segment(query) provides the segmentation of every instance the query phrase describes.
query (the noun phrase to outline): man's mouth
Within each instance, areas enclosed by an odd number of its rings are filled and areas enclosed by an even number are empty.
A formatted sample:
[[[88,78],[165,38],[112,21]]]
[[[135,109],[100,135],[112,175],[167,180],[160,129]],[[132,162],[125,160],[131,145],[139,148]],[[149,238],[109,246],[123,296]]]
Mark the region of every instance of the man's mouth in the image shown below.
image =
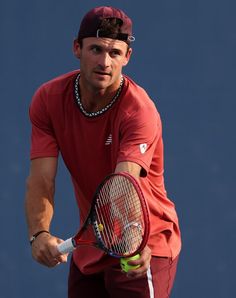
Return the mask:
[[[95,72],[96,74],[104,76],[111,76],[111,74],[106,72],[96,71]]]

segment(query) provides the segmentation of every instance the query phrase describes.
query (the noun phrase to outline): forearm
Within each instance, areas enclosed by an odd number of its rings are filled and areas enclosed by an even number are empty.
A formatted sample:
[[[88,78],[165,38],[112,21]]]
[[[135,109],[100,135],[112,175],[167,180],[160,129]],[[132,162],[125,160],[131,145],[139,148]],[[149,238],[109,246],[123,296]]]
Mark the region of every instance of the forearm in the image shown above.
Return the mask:
[[[137,179],[139,179],[141,170],[141,166],[138,165],[138,164],[131,162],[121,162],[117,164],[115,171],[116,173],[119,172],[126,172],[130,174]]]
[[[51,157],[46,158],[38,158],[31,161],[30,173],[26,183],[26,191],[25,206],[26,218],[28,226],[29,238],[40,231],[44,230],[49,231],[54,209],[54,196],[55,182],[57,167],[57,158]],[[51,233],[41,233],[32,241],[32,257],[38,262],[49,267],[53,267],[62,262],[66,262],[67,258],[67,255],[62,255],[58,252],[57,245],[63,241],[55,236],[51,235]]]
[[[51,221],[53,216],[54,204],[54,181],[47,182],[42,178],[29,176],[27,180],[26,186],[27,186],[26,190],[25,207],[26,217],[28,228],[29,235],[30,237],[34,234],[41,230],[49,230]]]

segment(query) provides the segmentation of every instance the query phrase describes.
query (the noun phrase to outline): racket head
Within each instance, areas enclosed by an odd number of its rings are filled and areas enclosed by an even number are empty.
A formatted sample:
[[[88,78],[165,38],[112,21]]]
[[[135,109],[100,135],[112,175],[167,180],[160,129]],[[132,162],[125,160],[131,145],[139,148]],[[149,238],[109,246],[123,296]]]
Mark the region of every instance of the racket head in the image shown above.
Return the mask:
[[[93,227],[97,242],[97,246],[102,249],[111,256],[116,257],[129,257],[134,255],[143,250],[147,243],[150,230],[148,207],[140,186],[137,180],[129,174],[125,172],[121,172],[112,174],[106,177],[97,189],[94,197],[93,204],[89,218]]]

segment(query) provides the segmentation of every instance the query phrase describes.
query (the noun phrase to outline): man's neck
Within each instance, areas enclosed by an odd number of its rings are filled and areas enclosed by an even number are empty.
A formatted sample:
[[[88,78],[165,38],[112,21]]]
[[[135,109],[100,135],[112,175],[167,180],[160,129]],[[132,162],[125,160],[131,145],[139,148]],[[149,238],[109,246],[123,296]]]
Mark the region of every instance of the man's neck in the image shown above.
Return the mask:
[[[83,84],[81,79],[80,86],[80,99],[82,104],[84,108],[87,112],[96,112],[102,109],[108,105],[111,102],[118,91],[120,86],[120,82],[118,82],[109,88],[109,87],[105,89],[100,89],[88,88]]]

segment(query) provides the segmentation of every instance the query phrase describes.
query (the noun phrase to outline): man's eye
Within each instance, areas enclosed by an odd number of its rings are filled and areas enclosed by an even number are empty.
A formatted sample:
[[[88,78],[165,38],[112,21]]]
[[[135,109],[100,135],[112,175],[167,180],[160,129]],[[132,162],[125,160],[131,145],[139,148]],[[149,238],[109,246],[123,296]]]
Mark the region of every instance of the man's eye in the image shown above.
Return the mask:
[[[115,57],[116,56],[120,55],[120,52],[115,50],[116,51],[112,51],[111,54],[111,56]]]
[[[92,47],[91,49],[93,53],[100,53],[101,51],[102,50],[98,47]]]

